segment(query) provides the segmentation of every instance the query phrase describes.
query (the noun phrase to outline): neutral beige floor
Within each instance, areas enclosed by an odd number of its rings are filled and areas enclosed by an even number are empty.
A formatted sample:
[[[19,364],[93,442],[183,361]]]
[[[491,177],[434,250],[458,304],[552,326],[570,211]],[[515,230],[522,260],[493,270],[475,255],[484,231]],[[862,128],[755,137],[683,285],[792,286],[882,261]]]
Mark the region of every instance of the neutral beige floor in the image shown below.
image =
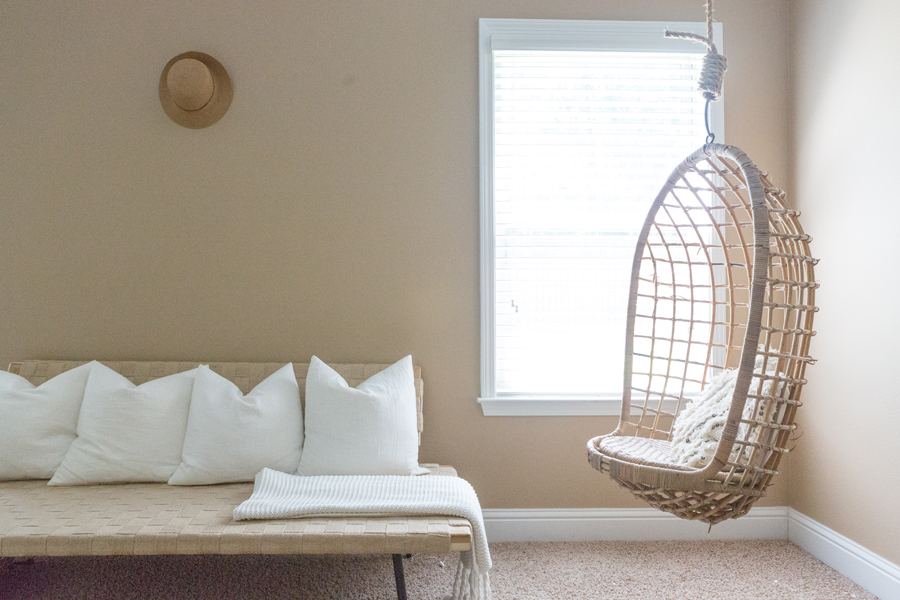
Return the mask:
[[[871,599],[876,598],[791,543],[783,541],[691,542],[505,543],[490,546],[495,567],[491,574],[494,600],[522,600],[582,598],[610,600],[711,599],[759,599],[788,600]],[[395,598],[391,560],[388,556],[318,557],[191,556],[187,557],[116,557],[39,559],[29,563],[2,563],[1,600],[74,598],[109,599],[259,599],[386,600]],[[419,555],[405,561],[410,600],[438,600],[450,589],[457,558]]]

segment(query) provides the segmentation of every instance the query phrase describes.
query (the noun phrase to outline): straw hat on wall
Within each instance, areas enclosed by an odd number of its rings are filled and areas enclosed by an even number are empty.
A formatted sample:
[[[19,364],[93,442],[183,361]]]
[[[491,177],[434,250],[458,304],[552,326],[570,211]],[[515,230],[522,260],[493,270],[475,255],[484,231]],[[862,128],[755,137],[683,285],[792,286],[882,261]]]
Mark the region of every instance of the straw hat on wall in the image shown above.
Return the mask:
[[[233,91],[231,81],[223,66],[214,58],[202,52],[186,52],[176,56],[169,61],[162,72],[159,84],[160,101],[165,112],[174,122],[185,127],[196,129],[208,127],[221,119],[231,104]]]

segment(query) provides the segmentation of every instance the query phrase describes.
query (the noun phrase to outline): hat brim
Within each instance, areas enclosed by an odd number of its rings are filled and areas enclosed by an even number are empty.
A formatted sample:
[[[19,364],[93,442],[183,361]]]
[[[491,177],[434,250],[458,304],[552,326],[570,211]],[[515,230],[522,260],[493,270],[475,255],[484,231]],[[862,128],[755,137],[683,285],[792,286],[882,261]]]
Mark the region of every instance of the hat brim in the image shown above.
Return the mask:
[[[168,62],[162,72],[159,85],[159,95],[161,104],[165,112],[173,122],[188,128],[195,129],[205,128],[215,123],[222,118],[230,106],[233,94],[231,80],[221,63],[211,56],[204,53],[191,51],[177,55]],[[200,109],[191,111],[185,110],[177,105],[171,95],[167,80],[169,69],[178,61],[187,58],[195,59],[203,63],[209,70],[214,84],[213,93],[209,101]]]

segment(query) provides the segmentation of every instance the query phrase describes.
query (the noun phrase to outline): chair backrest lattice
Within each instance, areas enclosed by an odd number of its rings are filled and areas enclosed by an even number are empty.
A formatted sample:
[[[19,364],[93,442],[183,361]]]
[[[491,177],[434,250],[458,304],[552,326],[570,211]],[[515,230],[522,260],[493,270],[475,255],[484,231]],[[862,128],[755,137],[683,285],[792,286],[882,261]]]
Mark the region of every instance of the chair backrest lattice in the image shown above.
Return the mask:
[[[712,143],[692,154],[673,172],[653,204],[641,232],[634,259],[627,325],[624,397],[618,434],[672,441],[674,418],[687,401],[697,396],[723,369],[738,369],[731,408],[716,456],[724,465],[716,479],[728,485],[766,487],[788,442],[807,366],[812,360],[808,354],[815,304],[814,260],[809,253],[809,240],[797,220],[799,213],[787,205],[783,194],[738,148]]]

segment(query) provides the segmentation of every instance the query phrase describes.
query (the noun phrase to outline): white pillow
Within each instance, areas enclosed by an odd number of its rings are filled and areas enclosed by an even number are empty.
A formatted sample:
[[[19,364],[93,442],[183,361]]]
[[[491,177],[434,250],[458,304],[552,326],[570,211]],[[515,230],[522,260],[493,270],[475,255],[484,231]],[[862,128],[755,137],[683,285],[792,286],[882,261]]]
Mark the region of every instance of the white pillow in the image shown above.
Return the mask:
[[[204,366],[200,366],[194,385],[181,463],[167,483],[174,485],[197,485],[244,481],[251,481],[263,467],[294,474],[300,461],[303,442],[303,419],[298,386],[292,364],[288,364],[260,383],[245,397],[236,385]]]
[[[416,399],[412,360],[410,355],[373,376],[354,389],[334,370],[314,356],[311,361],[306,383],[305,446],[298,471],[298,475],[415,475],[429,472],[418,466],[418,440]]]
[[[671,461],[694,468],[701,468],[709,464],[715,455],[724,430],[731,405],[738,374],[738,370],[725,370],[710,380],[699,397],[689,402],[678,415],[673,426],[673,436],[669,454]],[[783,416],[784,408],[767,398],[760,401],[756,416],[753,411],[756,402],[748,397],[742,415],[743,419],[778,424]],[[735,463],[746,463],[751,453],[751,447],[735,444],[728,459]],[[782,382],[773,389],[772,380],[765,380],[760,393],[765,396],[781,397],[787,391]],[[756,427],[748,439],[749,424],[740,424],[737,438],[758,443],[761,427]],[[776,374],[777,358],[769,358],[765,374],[772,375]],[[756,356],[754,373],[762,375],[765,356]],[[764,462],[767,455],[760,451],[756,458]]]
[[[98,363],[91,372],[86,387],[77,428],[77,437],[48,485],[80,485],[94,483],[140,482],[166,482],[180,464],[183,444],[196,369],[153,380],[137,386],[115,371]]]
[[[0,479],[6,480],[23,479],[49,479],[60,464],[75,436],[78,417],[89,374],[96,363],[88,363],[60,374],[37,387],[18,375],[0,371],[0,464]]]

